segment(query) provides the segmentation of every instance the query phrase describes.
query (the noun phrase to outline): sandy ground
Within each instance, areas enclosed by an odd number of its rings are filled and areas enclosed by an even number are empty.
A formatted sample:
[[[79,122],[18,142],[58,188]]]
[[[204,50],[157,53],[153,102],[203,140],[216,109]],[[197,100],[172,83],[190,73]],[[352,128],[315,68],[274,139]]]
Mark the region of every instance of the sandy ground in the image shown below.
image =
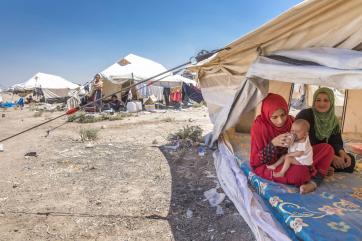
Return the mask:
[[[187,125],[199,125],[206,133],[213,129],[204,107],[175,111],[170,110],[166,113],[143,113],[116,121],[106,121],[89,124],[70,123],[54,131],[48,137],[44,137],[49,128],[63,123],[65,119],[60,119],[34,130],[4,142],[4,152],[0,152],[0,240],[15,240],[19,241],[32,240],[200,240],[254,240],[252,233],[231,202],[226,198],[221,204],[223,214],[216,214],[216,207],[211,207],[203,194],[207,190],[218,186],[213,163],[212,150],[207,150],[206,156],[200,157],[197,153],[197,147],[176,151],[166,148],[168,135]],[[0,139],[60,114],[62,112],[46,113],[37,118],[32,111],[25,109],[2,112],[6,117],[0,117]],[[80,128],[100,128],[98,140],[90,144],[81,142],[79,134]],[[24,157],[24,154],[31,151],[37,152],[37,157]],[[219,187],[218,192],[224,192]]]

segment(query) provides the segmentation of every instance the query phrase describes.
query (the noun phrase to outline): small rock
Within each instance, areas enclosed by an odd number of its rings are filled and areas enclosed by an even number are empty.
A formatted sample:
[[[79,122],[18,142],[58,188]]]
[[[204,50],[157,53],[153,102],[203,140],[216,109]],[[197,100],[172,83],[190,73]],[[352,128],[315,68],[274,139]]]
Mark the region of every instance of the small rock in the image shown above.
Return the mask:
[[[95,146],[93,144],[89,143],[84,146],[87,148],[93,148]]]
[[[101,128],[102,129],[106,129],[108,127],[106,125],[102,125]]]
[[[37,152],[33,151],[32,151],[30,152],[29,152],[24,155],[25,157],[28,156],[33,156],[37,157]]]
[[[101,201],[98,200],[98,202],[97,200],[95,204],[98,206],[99,206],[101,205]]]
[[[152,144],[158,144],[158,142],[155,138],[152,142]]]

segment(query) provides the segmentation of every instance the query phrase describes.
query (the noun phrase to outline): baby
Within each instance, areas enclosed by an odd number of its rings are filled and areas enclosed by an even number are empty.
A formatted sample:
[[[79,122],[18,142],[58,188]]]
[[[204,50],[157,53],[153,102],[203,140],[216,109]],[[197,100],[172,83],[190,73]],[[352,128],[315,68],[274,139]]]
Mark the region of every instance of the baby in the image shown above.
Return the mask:
[[[310,166],[313,162],[313,150],[309,140],[309,136],[308,135],[310,127],[309,123],[305,120],[301,119],[297,119],[292,125],[291,130],[291,135],[294,135],[294,142],[290,145],[288,150],[288,154],[282,156],[278,161],[271,165],[267,166],[268,168],[273,170],[282,163],[284,162],[282,169],[278,172],[274,172],[273,175],[275,177],[284,177],[285,173],[289,168],[291,164],[298,165],[305,165]]]

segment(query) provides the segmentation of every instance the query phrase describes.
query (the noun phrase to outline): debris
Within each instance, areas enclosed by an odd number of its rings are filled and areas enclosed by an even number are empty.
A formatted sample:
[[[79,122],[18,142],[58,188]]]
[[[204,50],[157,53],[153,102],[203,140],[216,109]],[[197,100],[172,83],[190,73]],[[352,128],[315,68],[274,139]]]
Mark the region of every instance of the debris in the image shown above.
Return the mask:
[[[189,207],[186,212],[186,216],[188,219],[192,218],[193,214],[193,212]]]
[[[152,142],[152,144],[158,144],[158,142],[155,138]]]
[[[224,212],[221,206],[219,204],[218,206],[217,204],[216,215],[224,215]]]
[[[172,146],[163,146],[168,149],[177,150],[179,148],[180,144],[179,140],[178,142],[177,140],[176,145]]]
[[[2,118],[4,118],[6,116],[5,113],[2,113]]]
[[[224,200],[225,196],[225,194],[223,193],[218,193],[215,188],[213,188],[209,190],[204,192],[204,196],[206,197],[209,202],[209,203],[212,207],[216,207],[218,205]]]
[[[0,152],[3,152],[4,150],[3,144],[0,144]]]
[[[106,129],[108,127],[106,125],[102,125],[101,128],[102,129]]]
[[[205,174],[207,178],[216,178],[215,174],[214,176],[210,171],[205,170],[204,173]]]
[[[28,156],[32,156],[37,157],[37,152],[33,151],[31,152],[29,152],[24,155],[26,158]]]
[[[91,143],[87,143],[85,146],[85,148],[93,148],[95,146]]]
[[[207,149],[203,146],[199,146],[198,149],[198,155],[202,157],[203,156],[205,156],[206,150]]]

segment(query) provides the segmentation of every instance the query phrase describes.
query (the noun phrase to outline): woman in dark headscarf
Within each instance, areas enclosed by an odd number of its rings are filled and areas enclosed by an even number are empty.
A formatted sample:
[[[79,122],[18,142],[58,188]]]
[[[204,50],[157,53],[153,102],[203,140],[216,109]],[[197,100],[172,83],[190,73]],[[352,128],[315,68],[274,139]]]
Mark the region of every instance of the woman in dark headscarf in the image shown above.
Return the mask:
[[[321,179],[314,180],[316,176],[322,175],[326,175],[331,160],[333,155],[333,151],[331,146],[327,144],[321,144],[313,147],[313,166],[314,172],[309,167],[301,165],[291,165],[284,177],[273,177],[273,170],[267,168],[267,166],[276,162],[282,155],[287,153],[288,141],[288,133],[293,122],[293,117],[288,114],[288,106],[285,100],[279,95],[270,93],[262,102],[261,114],[254,121],[251,131],[251,145],[250,166],[257,175],[266,179],[280,183],[296,185],[300,187],[300,193],[303,194],[314,191]],[[283,167],[280,165],[275,170],[277,173]]]
[[[331,165],[331,171],[353,172],[355,164],[355,158],[350,154],[346,153],[343,147],[343,142],[339,122],[335,114],[335,103],[333,90],[324,87],[319,89],[314,93],[313,100],[313,104],[312,108],[302,110],[296,117],[296,119],[306,119],[310,124],[310,130],[309,134],[310,142],[313,145],[321,143],[328,143],[334,148],[334,156]]]

